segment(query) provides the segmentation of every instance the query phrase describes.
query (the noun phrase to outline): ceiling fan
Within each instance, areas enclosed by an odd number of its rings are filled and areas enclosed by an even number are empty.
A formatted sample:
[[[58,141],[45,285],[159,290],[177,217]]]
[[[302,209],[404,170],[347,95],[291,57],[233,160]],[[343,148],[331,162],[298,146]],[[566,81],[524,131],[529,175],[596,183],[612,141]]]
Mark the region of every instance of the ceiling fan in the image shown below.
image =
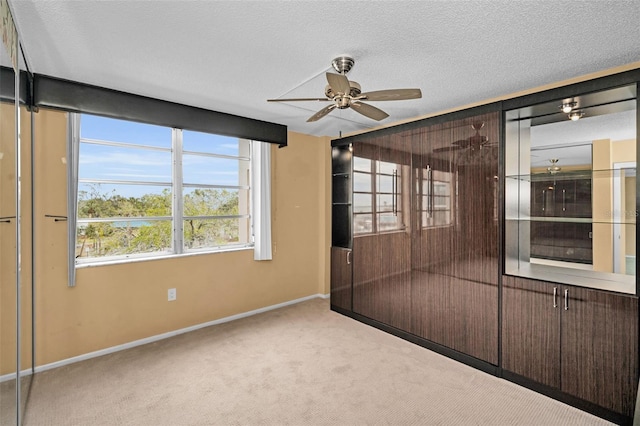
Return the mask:
[[[387,113],[371,105],[361,102],[362,100],[373,101],[384,101],[417,99],[422,97],[421,89],[396,89],[382,90],[362,93],[360,84],[354,81],[349,81],[346,76],[355,63],[354,59],[348,56],[340,56],[332,60],[332,66],[339,73],[326,73],[328,84],[325,89],[325,98],[293,98],[269,99],[268,102],[316,101],[333,102],[310,117],[306,122],[314,122],[322,118],[335,109],[342,109],[351,108],[355,111],[378,122],[388,117]]]
[[[472,123],[471,127],[475,130],[475,134],[467,138],[458,140],[452,142],[452,146],[443,147],[434,149],[433,152],[438,152],[455,151],[465,149],[469,149],[472,151],[476,151],[480,150],[489,145],[489,141],[488,137],[480,134],[480,129],[484,128],[485,122],[481,121],[476,121]]]

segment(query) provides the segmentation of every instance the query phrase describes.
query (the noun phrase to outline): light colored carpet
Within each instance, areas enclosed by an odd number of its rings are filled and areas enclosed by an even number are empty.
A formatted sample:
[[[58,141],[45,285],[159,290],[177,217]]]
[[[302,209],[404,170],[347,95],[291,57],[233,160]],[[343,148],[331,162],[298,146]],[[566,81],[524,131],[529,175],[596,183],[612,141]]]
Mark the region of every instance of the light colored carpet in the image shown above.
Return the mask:
[[[499,378],[494,377],[331,311],[327,300],[317,299],[247,318],[203,329],[147,345],[41,373],[35,375],[24,425],[424,425],[604,425],[608,422]]]

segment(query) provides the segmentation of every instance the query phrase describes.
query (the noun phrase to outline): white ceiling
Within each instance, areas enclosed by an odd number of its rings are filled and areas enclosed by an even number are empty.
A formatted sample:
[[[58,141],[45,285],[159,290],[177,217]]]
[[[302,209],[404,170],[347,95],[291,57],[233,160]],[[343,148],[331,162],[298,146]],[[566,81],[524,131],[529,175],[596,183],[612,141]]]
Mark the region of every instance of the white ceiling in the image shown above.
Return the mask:
[[[33,72],[286,125],[290,130],[313,135],[334,137],[489,99],[613,67],[640,61],[640,1],[480,1],[176,1],[67,1],[9,0],[24,46],[29,69]],[[266,99],[281,97],[322,97],[331,60],[344,52],[357,59],[349,78],[361,83],[363,91],[419,87],[424,97],[418,100],[371,102],[391,115],[379,124],[350,110],[334,111],[316,123],[306,123],[307,118],[327,104],[317,102],[267,103]]]

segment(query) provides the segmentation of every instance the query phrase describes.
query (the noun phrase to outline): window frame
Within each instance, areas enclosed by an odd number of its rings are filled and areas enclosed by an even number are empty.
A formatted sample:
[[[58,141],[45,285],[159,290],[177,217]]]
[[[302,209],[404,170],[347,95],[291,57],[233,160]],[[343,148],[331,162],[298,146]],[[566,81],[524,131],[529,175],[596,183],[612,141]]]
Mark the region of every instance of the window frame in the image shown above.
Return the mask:
[[[456,211],[457,201],[457,173],[440,170],[435,170],[428,166],[424,169],[416,169],[422,172],[416,175],[416,186],[417,202],[420,207],[419,223],[421,229],[428,229],[450,227],[454,225],[454,216]],[[449,189],[449,195],[435,195],[435,183],[444,183]],[[447,223],[441,224],[436,224],[434,212],[448,212],[448,218]],[[449,202],[448,208],[436,208],[435,201],[435,197],[444,197],[448,198]],[[450,176],[449,180],[434,179],[435,172],[442,173]],[[429,202],[425,207],[424,197],[428,198]],[[426,213],[426,221],[422,220]],[[428,223],[430,219],[432,223]]]

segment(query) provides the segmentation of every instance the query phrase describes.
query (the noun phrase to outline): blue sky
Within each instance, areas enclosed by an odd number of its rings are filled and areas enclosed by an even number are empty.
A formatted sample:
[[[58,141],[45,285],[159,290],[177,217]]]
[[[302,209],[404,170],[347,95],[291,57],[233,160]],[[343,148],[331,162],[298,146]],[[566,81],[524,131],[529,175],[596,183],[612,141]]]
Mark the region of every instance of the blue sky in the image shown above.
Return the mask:
[[[171,163],[171,128],[106,118],[84,114],[81,117],[81,139],[93,139],[137,144],[168,149],[164,151],[86,144],[81,144],[80,151],[79,177],[89,179],[106,179],[147,182],[170,183],[172,174]],[[201,184],[238,185],[238,160],[207,157],[183,154],[183,183]],[[237,156],[239,151],[238,139],[234,138],[184,130],[183,135],[183,151],[192,151]],[[101,192],[111,192],[114,188],[120,195],[137,197],[147,193],[159,193],[169,186],[120,185],[116,186],[101,184]],[[87,189],[87,185],[80,184],[79,190]]]

